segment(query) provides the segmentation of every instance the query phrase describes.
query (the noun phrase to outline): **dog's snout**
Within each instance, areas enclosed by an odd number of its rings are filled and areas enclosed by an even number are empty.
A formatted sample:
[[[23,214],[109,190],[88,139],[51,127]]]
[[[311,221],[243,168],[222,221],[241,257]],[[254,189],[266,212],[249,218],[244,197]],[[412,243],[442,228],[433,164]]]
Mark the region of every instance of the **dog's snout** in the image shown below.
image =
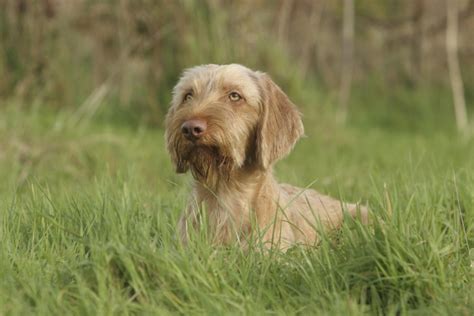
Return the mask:
[[[207,123],[203,120],[197,119],[193,119],[187,121],[183,123],[181,127],[181,131],[185,138],[189,139],[190,140],[194,140],[199,138],[203,135],[207,128]]]

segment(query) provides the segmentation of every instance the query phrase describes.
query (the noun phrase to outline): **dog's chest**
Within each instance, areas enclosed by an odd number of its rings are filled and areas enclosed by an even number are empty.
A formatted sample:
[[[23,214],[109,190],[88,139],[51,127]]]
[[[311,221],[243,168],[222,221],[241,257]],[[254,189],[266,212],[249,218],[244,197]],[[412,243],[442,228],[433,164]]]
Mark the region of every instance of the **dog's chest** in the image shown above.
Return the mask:
[[[200,201],[201,211],[205,212],[209,226],[220,240],[226,240],[231,241],[235,235],[236,236],[246,232],[250,226],[250,220],[251,200],[245,192],[233,190],[220,190],[216,192],[197,190],[197,201]]]

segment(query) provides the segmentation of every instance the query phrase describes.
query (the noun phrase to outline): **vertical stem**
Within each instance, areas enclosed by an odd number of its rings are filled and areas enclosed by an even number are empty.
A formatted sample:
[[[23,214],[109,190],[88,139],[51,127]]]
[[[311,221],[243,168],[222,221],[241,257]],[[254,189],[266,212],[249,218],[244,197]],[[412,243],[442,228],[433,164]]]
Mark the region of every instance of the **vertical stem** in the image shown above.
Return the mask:
[[[343,35],[342,33],[343,41],[342,56],[341,81],[339,95],[339,111],[338,118],[339,122],[344,124],[346,122],[351,91],[353,60],[354,30],[354,0],[344,0],[343,25]]]
[[[283,0],[280,10],[278,20],[278,38],[281,44],[284,44],[288,38],[287,38],[289,23],[293,6],[293,1],[295,0]]]
[[[424,0],[416,0],[413,5],[413,14],[411,22],[411,27],[412,31],[411,38],[411,56],[410,69],[411,79],[415,81],[419,80],[421,75],[422,69],[422,63],[423,59],[422,56],[423,34],[424,29],[423,26],[423,18],[424,14],[425,6]]]
[[[454,108],[457,127],[459,131],[465,131],[467,127],[468,122],[464,92],[464,88],[460,68],[458,54],[458,10],[457,6],[458,2],[457,0],[446,0],[447,10],[447,20],[446,41],[447,57],[449,73],[452,88]]]

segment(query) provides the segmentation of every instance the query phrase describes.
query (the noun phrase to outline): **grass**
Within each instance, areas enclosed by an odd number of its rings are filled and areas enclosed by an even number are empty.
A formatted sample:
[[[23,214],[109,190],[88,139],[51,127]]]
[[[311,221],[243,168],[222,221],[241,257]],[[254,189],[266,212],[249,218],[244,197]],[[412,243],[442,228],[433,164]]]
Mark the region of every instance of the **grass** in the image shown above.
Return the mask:
[[[174,229],[177,218],[186,201],[190,177],[174,175],[164,149],[162,129],[141,126],[116,124],[110,119],[76,120],[72,111],[52,112],[38,105],[23,110],[11,103],[0,110],[0,297],[0,315],[105,314],[308,314],[470,314],[474,307],[473,267],[474,221],[474,141],[457,137],[449,128],[415,131],[374,124],[352,124],[344,129],[325,122],[308,110],[305,118],[307,138],[303,139],[289,157],[278,164],[276,174],[281,180],[304,186],[314,181],[314,188],[340,198],[367,201],[378,216],[386,222],[369,228],[348,222],[336,236],[326,236],[318,248],[310,249],[295,248],[284,254],[275,252],[265,256],[257,252],[243,253],[237,247],[213,248],[199,237],[185,250],[175,241]]]

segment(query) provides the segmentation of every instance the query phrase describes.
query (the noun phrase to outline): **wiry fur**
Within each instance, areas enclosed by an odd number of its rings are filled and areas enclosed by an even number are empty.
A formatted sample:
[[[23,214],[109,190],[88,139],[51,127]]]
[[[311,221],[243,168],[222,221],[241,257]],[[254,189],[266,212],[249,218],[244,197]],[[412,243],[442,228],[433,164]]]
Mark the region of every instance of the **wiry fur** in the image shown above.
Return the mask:
[[[267,247],[275,245],[283,250],[294,243],[312,244],[317,241],[317,227],[337,228],[342,223],[344,208],[353,216],[359,215],[363,222],[367,221],[367,210],[354,204],[346,204],[309,189],[305,190],[285,184],[278,184],[272,175],[272,167],[275,162],[288,154],[304,132],[300,114],[295,106],[267,74],[253,71],[241,65],[203,65],[186,70],[174,89],[172,104],[166,117],[166,138],[167,148],[178,173],[183,173],[190,170],[195,180],[192,197],[180,221],[178,228],[183,241],[187,240],[190,226],[198,226],[200,213],[205,211],[211,232],[215,242],[224,244],[237,240],[243,243],[256,230]],[[192,119],[205,120],[208,128],[196,144],[188,140],[181,134],[181,124]],[[238,92],[243,98],[237,102],[231,101],[228,94],[232,92]],[[185,95],[191,91],[193,95],[192,100],[185,100]]]

